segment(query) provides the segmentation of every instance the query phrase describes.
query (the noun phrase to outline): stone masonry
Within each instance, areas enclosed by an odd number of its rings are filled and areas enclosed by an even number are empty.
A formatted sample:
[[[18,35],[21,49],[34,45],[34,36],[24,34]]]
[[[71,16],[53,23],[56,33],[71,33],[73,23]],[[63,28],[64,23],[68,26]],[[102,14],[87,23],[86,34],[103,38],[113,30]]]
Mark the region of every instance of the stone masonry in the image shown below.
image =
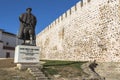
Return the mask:
[[[40,55],[41,59],[58,60],[65,60],[84,61],[91,61],[95,59],[96,61],[103,62],[120,62],[120,0],[83,0],[79,2],[74,6],[62,15],[57,19],[50,24],[50,25],[46,27],[46,29],[41,32],[37,35],[37,46],[39,46],[41,47],[41,51]]]

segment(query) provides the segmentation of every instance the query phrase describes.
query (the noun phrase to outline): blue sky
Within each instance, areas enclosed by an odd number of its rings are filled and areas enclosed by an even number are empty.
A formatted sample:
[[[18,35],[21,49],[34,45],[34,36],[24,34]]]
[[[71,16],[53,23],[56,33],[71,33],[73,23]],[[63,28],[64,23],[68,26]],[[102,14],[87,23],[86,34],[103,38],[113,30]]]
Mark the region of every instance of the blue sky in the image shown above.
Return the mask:
[[[17,33],[19,29],[20,23],[18,17],[19,19],[19,15],[25,12],[26,12],[26,8],[31,7],[33,9],[32,12],[37,18],[36,33],[37,35],[40,32],[52,22],[65,12],[73,6],[78,2],[81,0],[0,0],[0,29],[3,29],[8,32],[12,33],[17,34]]]

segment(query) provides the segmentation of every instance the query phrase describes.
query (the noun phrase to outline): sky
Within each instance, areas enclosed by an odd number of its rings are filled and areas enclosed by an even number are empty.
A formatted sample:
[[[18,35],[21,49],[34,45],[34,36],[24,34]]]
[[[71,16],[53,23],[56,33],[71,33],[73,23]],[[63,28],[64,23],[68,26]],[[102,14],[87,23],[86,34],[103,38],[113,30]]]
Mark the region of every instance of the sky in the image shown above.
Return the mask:
[[[26,12],[26,8],[30,7],[32,8],[32,12],[36,17],[37,18],[36,33],[37,34],[41,32],[43,30],[51,23],[55,20],[61,15],[64,13],[78,2],[81,0],[0,0],[0,29],[2,29],[6,31],[7,32],[14,33],[12,34],[17,34],[19,31],[20,24],[19,19],[19,17],[21,14]]]

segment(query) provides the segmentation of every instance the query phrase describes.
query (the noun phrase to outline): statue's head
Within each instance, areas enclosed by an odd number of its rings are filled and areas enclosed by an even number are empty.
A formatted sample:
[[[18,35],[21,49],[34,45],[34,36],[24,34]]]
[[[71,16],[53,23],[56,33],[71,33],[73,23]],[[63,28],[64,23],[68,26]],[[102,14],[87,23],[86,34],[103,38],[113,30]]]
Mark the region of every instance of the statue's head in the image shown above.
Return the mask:
[[[28,8],[26,9],[27,13],[31,13],[32,9],[33,8]]]

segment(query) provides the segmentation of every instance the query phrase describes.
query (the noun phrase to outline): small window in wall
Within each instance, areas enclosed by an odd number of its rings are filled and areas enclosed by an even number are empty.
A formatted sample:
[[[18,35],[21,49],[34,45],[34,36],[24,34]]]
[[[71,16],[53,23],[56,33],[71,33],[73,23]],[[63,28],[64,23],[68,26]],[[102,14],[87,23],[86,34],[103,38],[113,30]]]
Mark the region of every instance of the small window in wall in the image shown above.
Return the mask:
[[[7,52],[6,54],[6,58],[10,58],[10,52]]]
[[[9,42],[6,42],[6,45],[9,45]]]

